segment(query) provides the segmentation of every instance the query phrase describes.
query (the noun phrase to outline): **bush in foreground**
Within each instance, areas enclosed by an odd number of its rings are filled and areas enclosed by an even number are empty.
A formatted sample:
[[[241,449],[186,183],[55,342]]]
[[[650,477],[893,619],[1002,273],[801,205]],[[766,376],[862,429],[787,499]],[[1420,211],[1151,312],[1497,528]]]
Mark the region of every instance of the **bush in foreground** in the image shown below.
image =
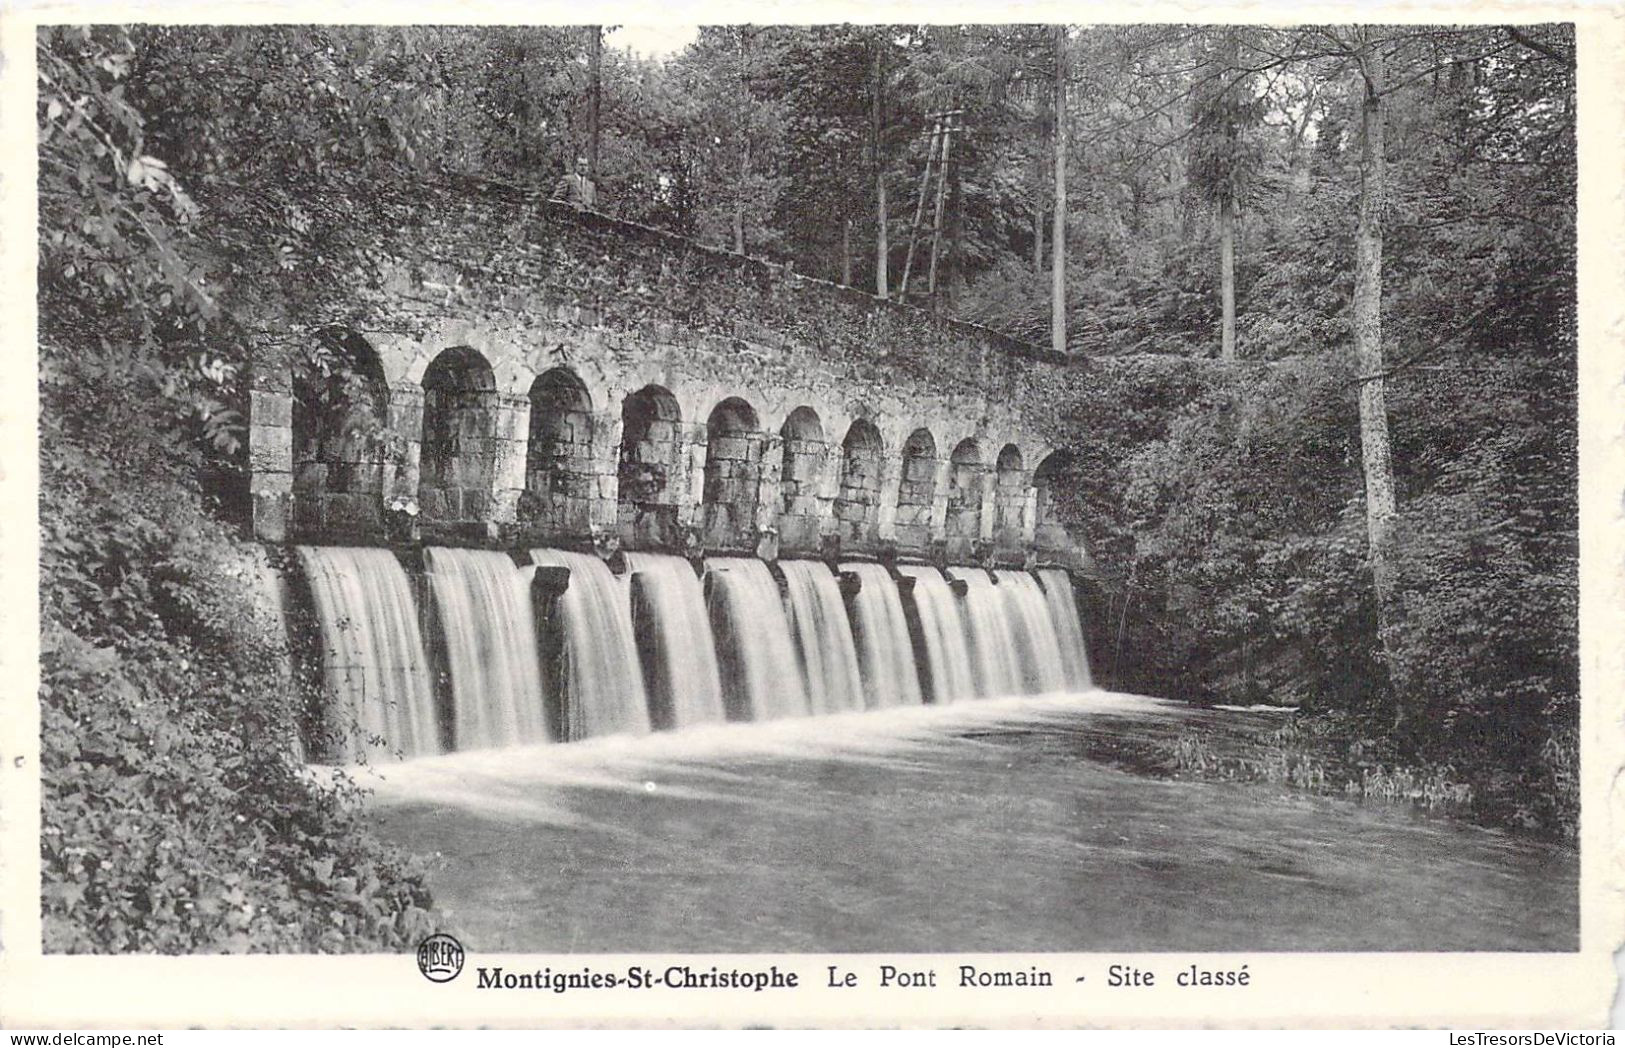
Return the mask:
[[[391,950],[409,947],[430,930],[429,896],[415,867],[370,836],[362,824],[353,785],[315,780],[299,761],[294,740],[302,702],[288,669],[287,648],[260,548],[239,541],[214,517],[194,479],[196,462],[133,411],[113,432],[105,424],[114,402],[94,387],[70,361],[44,389],[41,521],[42,860],[44,947],[52,951],[110,951]]]

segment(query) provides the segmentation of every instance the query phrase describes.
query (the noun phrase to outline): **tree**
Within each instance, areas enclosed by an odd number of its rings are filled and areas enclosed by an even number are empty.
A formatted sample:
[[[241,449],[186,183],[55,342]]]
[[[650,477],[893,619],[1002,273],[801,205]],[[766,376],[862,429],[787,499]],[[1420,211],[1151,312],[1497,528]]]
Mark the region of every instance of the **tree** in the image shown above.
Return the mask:
[[[1067,70],[1066,59],[1066,28],[1058,24],[1053,30],[1054,36],[1054,176],[1055,180],[1052,276],[1051,348],[1057,353],[1065,353],[1067,349],[1066,314],[1066,179],[1068,127],[1066,87]]]
[[[785,112],[771,84],[783,62],[781,46],[794,37],[779,27],[706,26],[683,54],[667,65],[665,72],[685,114],[684,141],[693,144],[689,169],[693,202],[692,234],[704,242],[729,245],[734,250],[777,256],[784,251],[783,230],[772,220],[788,173],[780,158],[785,136]]]
[[[1219,231],[1221,320],[1221,360],[1236,360],[1235,257],[1235,229],[1237,213],[1257,164],[1256,148],[1249,139],[1263,112],[1260,102],[1251,95],[1251,73],[1243,68],[1240,56],[1240,28],[1232,26],[1219,30],[1205,89],[1198,93],[1192,124],[1190,176],[1193,189],[1216,208]]]
[[[883,148],[886,131],[884,116],[886,77],[884,28],[877,33],[874,43],[874,59],[872,93],[872,160],[876,217],[875,226],[875,283],[877,296],[884,299],[889,297],[888,263],[889,246],[888,235],[889,215],[886,188],[886,174]]]
[[[599,179],[600,144],[601,71],[602,25],[587,26],[589,66],[588,139],[588,176],[596,186]]]
[[[332,303],[326,296],[366,271],[352,239],[377,202],[365,187],[402,177],[433,123],[402,32],[87,27],[42,27],[36,39],[39,97],[41,495],[40,500],[42,918],[45,948],[57,952],[407,949],[433,926],[420,873],[369,835],[341,778],[332,787],[313,781],[290,745],[307,694],[286,673],[286,638],[257,582],[267,554],[240,541],[207,479],[238,464],[240,377],[264,311],[252,307],[294,272],[306,323]],[[316,185],[346,197],[347,225],[329,226]]]
[[[1406,688],[1398,652],[1398,633],[1403,627],[1403,610],[1397,578],[1394,481],[1385,397],[1384,355],[1382,339],[1383,213],[1387,205],[1387,162],[1384,145],[1387,90],[1386,40],[1365,28],[1356,30],[1353,52],[1356,68],[1351,83],[1359,115],[1359,185],[1352,323],[1354,349],[1358,367],[1360,426],[1370,561],[1375,591],[1379,637],[1384,648],[1396,701],[1396,718],[1402,716]]]

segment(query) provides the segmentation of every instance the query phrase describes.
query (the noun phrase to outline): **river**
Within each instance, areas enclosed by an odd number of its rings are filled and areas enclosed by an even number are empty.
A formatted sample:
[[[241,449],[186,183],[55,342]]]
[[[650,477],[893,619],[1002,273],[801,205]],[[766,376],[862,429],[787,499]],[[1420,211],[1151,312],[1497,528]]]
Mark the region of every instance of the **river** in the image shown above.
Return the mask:
[[[1265,786],[1156,777],[1111,756],[1113,739],[1131,743],[1207,715],[1179,703],[1099,692],[915,707],[419,758],[358,775],[375,793],[371,808],[381,835],[426,858],[437,903],[471,950],[482,952],[836,952],[1408,950],[1574,950],[1578,939],[1577,855],[1573,850],[1406,809]]]

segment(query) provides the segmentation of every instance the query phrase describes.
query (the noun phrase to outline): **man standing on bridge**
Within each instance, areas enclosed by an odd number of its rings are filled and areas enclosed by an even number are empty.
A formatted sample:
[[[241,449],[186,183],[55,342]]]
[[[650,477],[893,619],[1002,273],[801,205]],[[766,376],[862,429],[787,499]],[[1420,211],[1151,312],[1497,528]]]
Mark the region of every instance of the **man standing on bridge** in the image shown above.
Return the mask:
[[[576,170],[563,176],[557,184],[550,199],[554,201],[567,203],[579,210],[592,210],[595,204],[596,188],[594,181],[589,177],[589,168],[588,159],[584,156],[578,156],[576,163]]]

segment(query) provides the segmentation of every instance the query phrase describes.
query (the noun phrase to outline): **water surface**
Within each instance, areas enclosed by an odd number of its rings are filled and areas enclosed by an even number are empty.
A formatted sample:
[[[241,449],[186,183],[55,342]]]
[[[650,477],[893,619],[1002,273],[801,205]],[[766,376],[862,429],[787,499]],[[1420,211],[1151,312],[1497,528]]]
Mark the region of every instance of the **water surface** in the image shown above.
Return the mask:
[[[1402,809],[1255,785],[1167,779],[1137,772],[1112,753],[1130,753],[1192,719],[1220,716],[1157,700],[1092,691],[1081,695],[976,701],[756,724],[718,725],[650,736],[428,757],[387,768],[376,779],[375,815],[384,835],[429,858],[435,899],[476,952],[838,952],[1392,950],[1572,950],[1577,948],[1577,857],[1573,850]]]

